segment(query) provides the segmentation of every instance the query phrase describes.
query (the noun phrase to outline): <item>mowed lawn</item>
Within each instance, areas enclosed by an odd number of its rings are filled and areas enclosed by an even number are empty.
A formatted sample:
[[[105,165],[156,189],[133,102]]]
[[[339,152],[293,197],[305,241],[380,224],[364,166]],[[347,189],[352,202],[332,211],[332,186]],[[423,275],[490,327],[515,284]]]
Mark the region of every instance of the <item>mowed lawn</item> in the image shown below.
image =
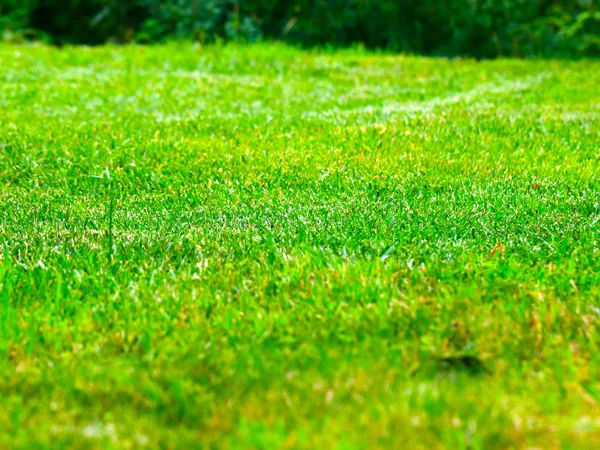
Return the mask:
[[[369,53],[363,50],[305,51],[277,44],[208,46],[174,44],[152,47],[51,48],[42,46],[0,46],[0,448],[326,448],[330,449],[421,448],[595,448],[600,435],[600,62],[587,61],[445,60]]]

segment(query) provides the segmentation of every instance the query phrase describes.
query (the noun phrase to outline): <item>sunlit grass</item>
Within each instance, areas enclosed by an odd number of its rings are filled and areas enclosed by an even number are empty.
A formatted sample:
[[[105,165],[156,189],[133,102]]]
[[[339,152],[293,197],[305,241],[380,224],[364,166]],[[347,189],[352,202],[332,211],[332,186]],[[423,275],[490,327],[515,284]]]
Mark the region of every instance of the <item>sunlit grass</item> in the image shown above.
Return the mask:
[[[300,448],[425,448],[590,447],[600,438],[598,332],[600,269],[600,64],[596,62],[435,60],[345,50],[337,53],[307,52],[279,45],[193,47],[175,44],[159,47],[92,48],[0,47],[0,424],[0,446],[33,447]]]

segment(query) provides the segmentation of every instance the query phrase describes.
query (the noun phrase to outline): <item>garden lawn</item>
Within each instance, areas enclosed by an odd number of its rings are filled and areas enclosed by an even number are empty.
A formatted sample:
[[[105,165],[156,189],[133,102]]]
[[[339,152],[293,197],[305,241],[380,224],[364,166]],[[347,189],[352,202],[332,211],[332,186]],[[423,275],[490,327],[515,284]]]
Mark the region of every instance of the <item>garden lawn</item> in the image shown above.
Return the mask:
[[[151,47],[52,48],[43,46],[0,46],[0,448],[328,448],[332,449],[421,448],[595,448],[600,432],[600,62],[443,60],[370,53],[363,50],[307,51],[275,44],[210,46],[173,44]]]

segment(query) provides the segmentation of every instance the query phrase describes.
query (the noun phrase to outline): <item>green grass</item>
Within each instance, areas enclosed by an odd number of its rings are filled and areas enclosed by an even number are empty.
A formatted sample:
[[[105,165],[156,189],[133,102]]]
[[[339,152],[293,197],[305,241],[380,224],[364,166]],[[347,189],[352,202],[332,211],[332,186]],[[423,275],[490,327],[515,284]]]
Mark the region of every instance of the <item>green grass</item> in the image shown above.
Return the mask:
[[[199,47],[172,44],[158,47],[93,48],[0,47],[0,447],[27,448],[350,448],[594,448],[600,438],[600,62],[444,60],[373,54],[359,50],[307,52],[279,45]]]

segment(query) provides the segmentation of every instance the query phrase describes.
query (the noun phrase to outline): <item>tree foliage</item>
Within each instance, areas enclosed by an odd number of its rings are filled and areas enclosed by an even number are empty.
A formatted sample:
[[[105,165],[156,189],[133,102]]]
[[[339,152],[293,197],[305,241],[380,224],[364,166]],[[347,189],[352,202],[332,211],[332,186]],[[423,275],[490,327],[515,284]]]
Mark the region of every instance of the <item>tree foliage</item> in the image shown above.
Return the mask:
[[[0,0],[0,29],[8,39],[31,37],[45,39],[57,44],[72,43],[97,44],[109,41],[124,42],[130,41],[153,42],[176,38],[210,41],[217,39],[256,40],[261,38],[282,40],[307,46],[320,45],[342,46],[360,43],[370,47],[426,54],[452,56],[464,55],[486,58],[502,56],[528,57],[533,56],[592,56],[600,54],[600,0],[291,0]]]

